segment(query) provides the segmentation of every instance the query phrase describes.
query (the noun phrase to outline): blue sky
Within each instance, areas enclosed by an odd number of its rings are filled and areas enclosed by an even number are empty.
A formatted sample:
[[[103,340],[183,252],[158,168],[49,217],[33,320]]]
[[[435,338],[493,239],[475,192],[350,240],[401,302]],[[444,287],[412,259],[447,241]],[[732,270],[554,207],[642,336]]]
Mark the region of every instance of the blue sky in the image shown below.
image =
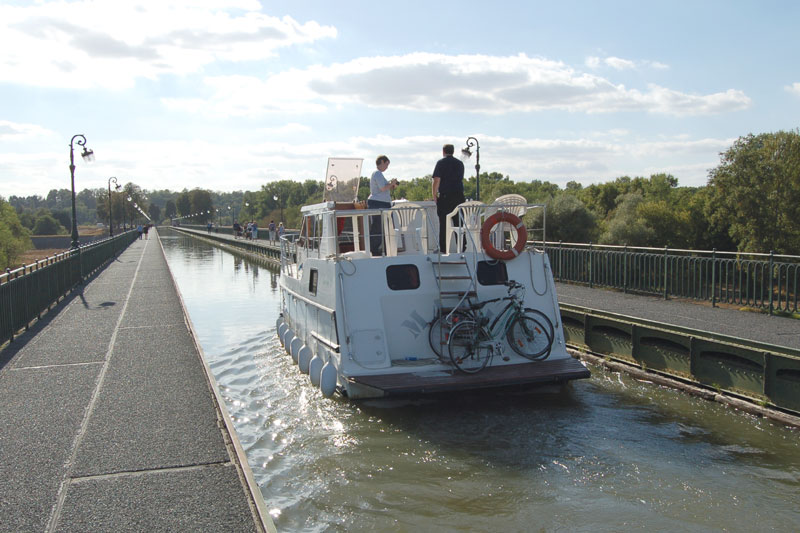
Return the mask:
[[[793,0],[636,2],[552,1],[435,2],[198,0],[82,1],[0,1],[0,196],[45,194],[52,188],[69,188],[69,141],[74,134],[85,134],[97,160],[91,164],[77,163],[76,189],[106,187],[110,176],[150,189],[257,190],[272,180],[323,180],[328,157],[364,157],[366,175],[379,153],[393,160],[386,176],[403,180],[430,174],[445,142],[462,147],[468,135],[480,140],[481,171],[499,172],[516,181],[547,180],[563,186],[570,180],[588,184],[667,171],[688,187],[705,185],[709,171],[738,136],[800,127],[800,49],[796,37],[800,3]]]

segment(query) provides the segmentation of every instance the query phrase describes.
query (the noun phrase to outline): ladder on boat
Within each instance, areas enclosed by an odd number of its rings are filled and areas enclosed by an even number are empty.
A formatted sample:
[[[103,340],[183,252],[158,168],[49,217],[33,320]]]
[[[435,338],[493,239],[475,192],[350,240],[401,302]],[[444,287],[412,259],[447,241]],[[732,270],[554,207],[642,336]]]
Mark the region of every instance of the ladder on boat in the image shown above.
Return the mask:
[[[445,257],[439,252],[437,259],[431,262],[438,289],[438,298],[434,310],[434,318],[432,324],[440,317],[445,317],[443,325],[451,323],[451,316],[459,309],[465,308],[468,300],[477,296],[477,281],[475,269],[471,269],[469,264],[463,254],[451,254]],[[450,329],[446,327],[440,327],[439,351],[434,349],[441,358],[446,358],[443,354],[443,349],[447,342],[445,335]],[[436,342],[432,337],[431,342]]]

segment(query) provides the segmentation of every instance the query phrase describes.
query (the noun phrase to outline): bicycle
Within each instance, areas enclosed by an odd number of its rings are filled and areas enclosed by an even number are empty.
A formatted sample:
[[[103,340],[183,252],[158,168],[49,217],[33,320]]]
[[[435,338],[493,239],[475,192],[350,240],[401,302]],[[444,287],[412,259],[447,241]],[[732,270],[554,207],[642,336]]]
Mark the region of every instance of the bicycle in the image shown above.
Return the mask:
[[[451,361],[456,368],[465,373],[476,373],[484,369],[495,354],[503,352],[503,334],[514,352],[532,361],[541,361],[549,356],[554,338],[554,327],[548,317],[541,312],[530,308],[524,308],[522,295],[525,286],[512,281],[506,283],[509,293],[507,297],[497,298],[469,305],[464,311],[469,318],[460,320],[452,327],[447,336],[448,349]],[[481,313],[481,309],[486,305],[498,301],[509,301],[493,321]]]

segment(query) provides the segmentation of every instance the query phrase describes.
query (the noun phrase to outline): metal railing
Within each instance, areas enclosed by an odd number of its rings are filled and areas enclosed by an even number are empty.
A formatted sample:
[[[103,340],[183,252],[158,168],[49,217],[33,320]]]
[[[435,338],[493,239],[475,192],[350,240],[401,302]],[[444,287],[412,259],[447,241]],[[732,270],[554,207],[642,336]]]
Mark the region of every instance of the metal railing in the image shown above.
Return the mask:
[[[130,244],[139,234],[134,231],[130,231],[114,237],[91,243],[20,268],[0,274],[0,344],[13,339],[17,332],[28,327],[31,322],[39,317],[61,298]]]
[[[537,245],[545,245],[556,280],[618,289],[628,292],[658,295],[666,299],[671,297],[710,301],[714,305],[720,303],[738,305],[778,312],[797,313],[800,296],[800,256],[769,254],[672,249],[552,242],[533,242]]]

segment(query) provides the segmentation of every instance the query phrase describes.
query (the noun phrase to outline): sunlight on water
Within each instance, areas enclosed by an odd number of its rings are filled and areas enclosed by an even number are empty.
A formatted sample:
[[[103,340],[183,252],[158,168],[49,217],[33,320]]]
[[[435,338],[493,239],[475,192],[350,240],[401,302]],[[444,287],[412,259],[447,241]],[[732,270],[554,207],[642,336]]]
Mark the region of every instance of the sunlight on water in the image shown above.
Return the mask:
[[[787,531],[800,524],[800,445],[799,432],[672,390],[593,367],[593,378],[576,383],[558,394],[481,394],[433,400],[352,403],[322,397],[282,349],[275,334],[279,298],[276,273],[190,239],[161,233],[167,258],[264,498],[279,531],[614,531],[636,529],[663,531]]]

